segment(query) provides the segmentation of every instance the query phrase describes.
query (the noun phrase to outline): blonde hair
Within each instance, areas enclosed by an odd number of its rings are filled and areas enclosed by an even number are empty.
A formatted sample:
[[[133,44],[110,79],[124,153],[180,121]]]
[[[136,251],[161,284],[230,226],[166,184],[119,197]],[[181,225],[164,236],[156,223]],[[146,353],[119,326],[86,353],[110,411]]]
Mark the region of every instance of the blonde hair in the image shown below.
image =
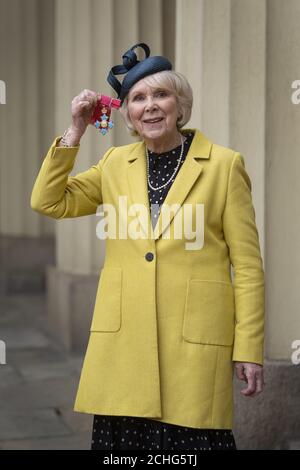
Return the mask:
[[[146,84],[152,88],[160,88],[165,89],[173,93],[177,99],[179,110],[179,114],[180,116],[177,121],[177,128],[180,129],[188,122],[191,116],[193,100],[193,93],[190,85],[185,76],[178,72],[172,71],[161,71],[148,76],[143,79]],[[131,121],[128,110],[128,95],[127,95],[120,110],[125,122],[127,129],[132,136],[138,136],[139,134],[134,128]]]

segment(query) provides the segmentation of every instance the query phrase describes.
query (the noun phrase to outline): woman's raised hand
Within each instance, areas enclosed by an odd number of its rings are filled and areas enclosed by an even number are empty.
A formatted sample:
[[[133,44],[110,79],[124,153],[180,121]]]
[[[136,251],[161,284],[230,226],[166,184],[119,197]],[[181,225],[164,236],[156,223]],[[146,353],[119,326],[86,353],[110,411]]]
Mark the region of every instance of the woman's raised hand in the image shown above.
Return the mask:
[[[74,129],[78,130],[79,134],[83,135],[90,122],[99,98],[101,97],[101,94],[91,90],[85,89],[78,96],[74,97],[71,104],[72,118],[72,125]]]
[[[88,89],[84,89],[84,90],[74,97],[71,103],[71,107],[72,123],[68,129],[64,139],[69,146],[75,146],[79,144],[81,137],[82,137],[91,121],[98,99],[101,98],[101,94]]]

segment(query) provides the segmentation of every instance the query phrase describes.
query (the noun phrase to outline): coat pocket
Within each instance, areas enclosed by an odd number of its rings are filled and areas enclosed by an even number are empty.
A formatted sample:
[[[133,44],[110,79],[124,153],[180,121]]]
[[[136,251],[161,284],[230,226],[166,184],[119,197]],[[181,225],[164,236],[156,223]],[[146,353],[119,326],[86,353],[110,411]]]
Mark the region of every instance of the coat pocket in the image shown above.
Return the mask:
[[[101,270],[100,278],[97,291],[93,317],[90,329],[90,331],[94,331],[115,332],[119,330],[121,326],[121,308],[122,286],[122,268],[114,267],[106,267]]]
[[[194,279],[190,279],[188,282],[183,324],[183,338],[189,342],[216,345],[232,346],[234,340],[235,312],[234,291],[231,283],[223,281],[217,281]]]

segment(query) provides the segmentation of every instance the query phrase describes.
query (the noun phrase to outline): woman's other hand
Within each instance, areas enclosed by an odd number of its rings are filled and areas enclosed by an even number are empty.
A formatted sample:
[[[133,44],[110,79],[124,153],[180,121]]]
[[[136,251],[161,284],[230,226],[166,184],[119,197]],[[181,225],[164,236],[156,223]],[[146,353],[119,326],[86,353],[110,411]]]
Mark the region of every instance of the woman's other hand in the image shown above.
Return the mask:
[[[241,393],[245,396],[249,397],[253,397],[257,395],[262,392],[265,384],[264,381],[263,370],[263,366],[255,363],[243,362],[235,362],[236,374],[239,380],[245,381],[247,383],[247,387],[241,390]]]

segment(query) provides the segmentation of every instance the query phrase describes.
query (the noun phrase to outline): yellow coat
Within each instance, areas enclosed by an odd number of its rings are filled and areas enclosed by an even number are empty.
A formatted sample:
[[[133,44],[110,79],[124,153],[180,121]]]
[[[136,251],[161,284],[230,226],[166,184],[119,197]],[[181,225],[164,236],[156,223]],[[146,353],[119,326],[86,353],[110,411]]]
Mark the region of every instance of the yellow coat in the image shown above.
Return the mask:
[[[159,231],[153,237],[147,188],[145,147],[143,142],[109,149],[98,163],[86,171],[69,178],[79,148],[56,148],[57,137],[50,148],[41,168],[32,192],[31,207],[40,213],[57,219],[95,214],[100,203],[114,204],[119,217],[119,195],[128,196],[128,206],[136,202],[148,207],[148,225],[151,229],[151,237],[143,228],[144,238],[107,238],[106,243],[106,256],[99,282],[89,340],[74,408],[78,412],[146,417],[173,424],[197,428],[233,428],[233,360],[263,364],[264,307],[264,274],[251,192],[251,183],[240,153],[210,142],[201,132],[195,129],[186,129],[182,132],[196,132],[185,160],[163,204],[192,205],[194,218],[196,203],[204,205],[204,244],[200,249],[186,250],[186,238],[177,239],[171,235],[177,214],[161,228],[161,214],[158,220]],[[169,238],[162,237],[169,229]]]

